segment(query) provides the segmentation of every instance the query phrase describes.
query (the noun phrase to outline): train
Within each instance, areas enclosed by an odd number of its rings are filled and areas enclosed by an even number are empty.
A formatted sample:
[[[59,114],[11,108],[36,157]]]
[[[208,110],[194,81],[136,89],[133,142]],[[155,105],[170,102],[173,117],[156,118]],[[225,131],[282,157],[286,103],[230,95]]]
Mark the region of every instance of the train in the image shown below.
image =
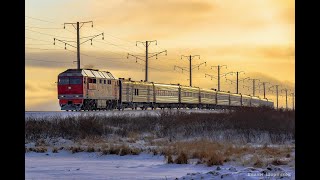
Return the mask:
[[[187,108],[191,109],[195,108],[202,109],[220,109],[246,107],[261,107],[261,106],[273,108],[274,104],[272,100],[261,98],[254,96],[230,93],[231,92],[218,91],[215,89],[205,89],[197,87],[193,87],[176,84],[170,84],[140,81],[134,81],[129,78],[117,78],[107,71],[100,71],[97,69],[68,69],[58,75],[58,82],[57,84],[59,104],[62,110],[71,111],[77,111],[110,110],[114,109],[123,110],[127,108],[145,110],[149,108],[153,109],[162,108]]]

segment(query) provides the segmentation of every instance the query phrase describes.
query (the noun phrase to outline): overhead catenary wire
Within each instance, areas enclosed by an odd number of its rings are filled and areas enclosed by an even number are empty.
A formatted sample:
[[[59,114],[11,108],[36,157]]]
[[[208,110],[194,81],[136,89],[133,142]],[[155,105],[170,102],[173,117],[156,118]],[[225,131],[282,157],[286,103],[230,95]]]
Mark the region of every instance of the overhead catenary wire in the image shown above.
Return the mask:
[[[29,29],[24,29],[35,33],[36,33],[49,36],[53,37],[57,37],[69,39],[74,39],[70,37],[58,36],[46,33],[41,33],[43,32],[36,31]]]
[[[29,26],[25,26],[26,28],[37,29],[62,29],[64,28],[52,27],[41,27]]]
[[[71,63],[73,62],[69,62],[55,61],[45,60],[39,59],[29,58],[25,58],[25,61],[38,61],[42,62],[55,63]]]
[[[30,16],[24,16],[27,18],[39,21],[50,23],[57,23],[55,22],[46,20],[32,17]]]

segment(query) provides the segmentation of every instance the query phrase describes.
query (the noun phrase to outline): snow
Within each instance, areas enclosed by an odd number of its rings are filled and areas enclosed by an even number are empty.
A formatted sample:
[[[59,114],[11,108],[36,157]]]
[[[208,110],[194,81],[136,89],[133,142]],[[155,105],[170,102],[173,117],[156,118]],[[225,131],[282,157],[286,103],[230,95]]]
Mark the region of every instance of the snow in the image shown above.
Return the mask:
[[[84,152],[72,154],[66,151],[61,151],[58,153],[35,153],[33,152],[25,154],[25,175],[26,179],[167,179],[172,179],[183,176],[188,172],[206,172],[213,168],[197,165],[188,164],[184,165],[170,164],[166,164],[163,156],[155,156],[147,154],[120,156],[116,155],[105,155],[101,156],[96,153],[88,153]]]
[[[160,114],[163,110],[158,109],[156,110],[150,110],[152,109],[144,110],[135,110],[127,109],[123,111],[114,110],[110,111],[68,111],[70,112],[64,111],[25,111],[25,119],[28,118],[41,118],[50,117],[48,118],[55,117],[66,117],[71,116],[90,115],[111,116],[142,116],[146,115],[155,116],[159,116]],[[200,113],[219,113],[223,111],[221,110],[210,110],[202,109],[204,110],[192,109],[182,109],[178,110],[176,109],[172,109],[170,110],[166,110],[164,111],[178,112],[195,113],[193,112]]]
[[[287,166],[270,166],[264,169],[238,166],[228,164],[221,166],[216,166],[208,167],[204,165],[188,164],[178,165],[180,164],[166,164],[164,156],[147,154],[119,156],[117,155],[102,155],[95,153],[82,152],[73,154],[69,151],[59,151],[59,153],[52,153],[50,149],[47,153],[40,153],[30,152],[25,154],[25,175],[26,179],[109,179],[113,180],[120,179],[158,179],[156,180],[165,179],[171,180],[176,179],[186,179],[219,179],[228,180],[232,179],[255,180],[261,179],[262,175],[265,178],[273,179],[280,178],[279,173],[285,176],[281,179],[294,179],[294,168]]]

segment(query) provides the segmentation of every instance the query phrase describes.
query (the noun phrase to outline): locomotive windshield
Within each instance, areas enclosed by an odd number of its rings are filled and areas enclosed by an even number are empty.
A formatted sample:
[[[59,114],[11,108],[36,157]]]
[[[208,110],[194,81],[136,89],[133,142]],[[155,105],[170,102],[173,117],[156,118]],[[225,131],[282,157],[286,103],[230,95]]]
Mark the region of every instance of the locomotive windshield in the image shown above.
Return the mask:
[[[64,85],[69,84],[69,78],[59,78],[59,83],[60,85]]]
[[[82,82],[82,78],[71,78],[65,77],[63,78],[59,78],[59,84],[61,85],[76,84],[81,84]]]
[[[70,78],[70,84],[81,84],[82,83],[82,79],[80,78]]]

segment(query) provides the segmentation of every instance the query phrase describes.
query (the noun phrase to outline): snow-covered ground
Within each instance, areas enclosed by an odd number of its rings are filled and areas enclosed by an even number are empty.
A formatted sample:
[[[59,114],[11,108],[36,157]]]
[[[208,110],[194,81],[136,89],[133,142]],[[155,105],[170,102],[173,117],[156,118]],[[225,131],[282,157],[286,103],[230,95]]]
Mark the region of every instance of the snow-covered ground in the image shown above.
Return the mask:
[[[89,115],[93,115],[114,116],[141,116],[145,115],[158,116],[163,110],[158,109],[156,110],[150,110],[152,109],[144,110],[132,110],[126,109],[128,110],[120,111],[116,110],[110,111],[78,111],[80,112],[72,111],[68,111],[70,112],[64,111],[25,111],[25,118],[32,117],[36,118],[53,117],[63,117],[72,116]],[[211,112],[218,113],[223,112],[223,110],[210,110],[186,109],[182,109],[178,110],[176,109],[173,109],[169,110],[164,110],[166,111],[177,112],[177,111],[189,113],[193,112],[202,113],[213,113]]]
[[[245,180],[272,179],[294,179],[294,168],[289,167],[271,166],[264,169],[236,166],[228,164],[221,166],[216,166],[208,167],[204,165],[188,164],[178,165],[180,164],[166,164],[164,156],[147,154],[119,156],[117,155],[100,155],[97,153],[82,152],[73,154],[69,151],[63,151],[63,150],[58,153],[53,153],[49,151],[46,153],[41,153],[29,152],[25,154],[25,175],[26,179],[112,179],[177,179],[218,179],[229,180],[238,179]]]

